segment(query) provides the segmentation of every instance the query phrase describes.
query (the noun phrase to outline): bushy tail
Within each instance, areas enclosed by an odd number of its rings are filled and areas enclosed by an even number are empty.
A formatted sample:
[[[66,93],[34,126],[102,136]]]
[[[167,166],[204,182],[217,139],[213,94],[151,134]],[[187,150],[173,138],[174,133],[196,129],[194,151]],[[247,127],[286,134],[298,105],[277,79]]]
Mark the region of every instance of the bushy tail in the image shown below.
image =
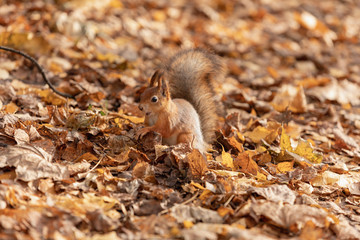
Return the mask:
[[[172,98],[181,98],[185,99],[191,103],[199,114],[201,123],[201,128],[205,141],[209,143],[213,141],[217,124],[217,118],[219,114],[223,114],[223,108],[216,96],[214,89],[214,83],[222,81],[224,79],[225,71],[225,66],[219,57],[202,49],[192,49],[179,52],[169,60],[168,64],[164,66],[167,80],[168,78]]]

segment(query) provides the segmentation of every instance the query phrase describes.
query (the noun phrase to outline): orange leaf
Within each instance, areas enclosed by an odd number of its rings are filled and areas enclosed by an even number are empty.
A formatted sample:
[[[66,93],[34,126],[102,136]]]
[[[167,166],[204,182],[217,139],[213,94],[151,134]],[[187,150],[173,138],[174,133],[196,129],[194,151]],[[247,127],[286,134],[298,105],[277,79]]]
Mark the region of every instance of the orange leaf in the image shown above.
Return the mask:
[[[236,168],[245,173],[249,173],[253,175],[257,175],[258,170],[258,166],[254,160],[252,160],[252,155],[253,157],[254,153],[249,151],[245,151],[245,152],[239,154],[234,161],[234,164]]]
[[[222,217],[226,216],[224,215],[233,214],[234,212],[234,210],[233,209],[221,206],[217,209],[218,214]]]
[[[98,158],[92,154],[88,152],[81,155],[81,156],[76,159],[76,161],[80,161],[85,160],[89,162],[96,161]]]
[[[17,112],[18,111],[18,107],[15,103],[11,102],[9,104],[5,105],[5,106],[4,110],[8,113],[12,114]]]

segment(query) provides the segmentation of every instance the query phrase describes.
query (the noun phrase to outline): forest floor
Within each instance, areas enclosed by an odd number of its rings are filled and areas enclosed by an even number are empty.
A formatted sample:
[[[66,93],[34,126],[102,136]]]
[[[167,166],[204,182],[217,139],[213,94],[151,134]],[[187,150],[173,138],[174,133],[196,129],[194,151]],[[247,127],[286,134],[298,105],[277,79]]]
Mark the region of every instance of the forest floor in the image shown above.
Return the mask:
[[[355,0],[273,0],[156,1],[126,0],[56,0],[40,1],[0,0],[0,45],[20,50],[34,57],[38,61],[57,90],[72,95],[74,99],[61,97],[50,90],[33,64],[21,56],[0,49],[0,239],[262,239],[360,239],[360,233],[360,21],[360,2]],[[202,47],[222,57],[228,69],[226,78],[217,89],[228,114],[221,118],[216,140],[205,161],[196,151],[184,145],[162,146],[159,134],[153,133],[137,140],[136,133],[143,125],[144,118],[137,107],[140,95],[157,66],[180,49]]]

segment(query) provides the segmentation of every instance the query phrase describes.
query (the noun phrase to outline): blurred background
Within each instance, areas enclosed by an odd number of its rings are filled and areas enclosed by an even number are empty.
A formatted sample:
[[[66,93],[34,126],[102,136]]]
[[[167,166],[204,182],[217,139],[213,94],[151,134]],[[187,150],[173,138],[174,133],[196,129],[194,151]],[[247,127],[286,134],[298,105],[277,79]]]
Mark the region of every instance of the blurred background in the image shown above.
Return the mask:
[[[74,95],[86,92],[100,92],[92,104],[96,104],[99,99],[108,98],[110,109],[115,109],[123,103],[131,103],[138,87],[144,84],[157,66],[166,58],[182,48],[201,47],[214,51],[225,59],[228,67],[228,84],[224,84],[223,91],[227,92],[237,89],[242,89],[248,94],[266,102],[272,101],[277,88],[285,84],[304,87],[307,97],[323,101],[335,101],[341,105],[359,106],[360,60],[359,32],[360,26],[360,2],[355,0],[324,0],[320,1],[302,0],[243,0],[239,1],[227,0],[160,1],[118,0],[73,0],[33,1],[1,0],[0,5],[0,44],[22,50],[37,58],[48,73],[50,79],[63,91]],[[42,83],[42,79],[37,75],[29,75],[20,57],[14,57],[18,61],[6,66],[0,64],[0,77],[5,80],[9,75],[26,81]],[[0,61],[8,61],[9,53],[0,52]],[[230,103],[238,100],[229,97],[230,107],[235,107]],[[249,106],[236,106],[249,109]],[[283,106],[277,110],[284,110]]]

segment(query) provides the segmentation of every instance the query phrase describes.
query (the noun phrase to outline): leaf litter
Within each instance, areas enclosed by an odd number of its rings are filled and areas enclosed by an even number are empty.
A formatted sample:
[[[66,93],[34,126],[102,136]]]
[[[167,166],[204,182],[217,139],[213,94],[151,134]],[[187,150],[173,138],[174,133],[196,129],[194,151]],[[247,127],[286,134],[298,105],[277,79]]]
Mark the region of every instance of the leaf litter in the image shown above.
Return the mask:
[[[49,2],[3,1],[0,7],[0,44],[24,51],[37,59],[44,68],[49,79],[60,91],[75,96],[76,100],[59,97],[48,88],[27,60],[7,52],[0,51],[0,239],[291,239],[358,239],[360,235],[360,173],[360,110],[359,106],[360,72],[357,60],[360,54],[359,42],[359,5],[354,1],[239,1],[180,1],[174,2],[132,1],[88,1],[74,0]],[[188,48],[198,46],[212,50],[224,58],[229,71],[222,85],[217,88],[228,114],[218,121],[223,123],[216,133],[217,139],[205,159],[198,151],[184,145],[162,146],[160,134],[150,133],[140,140],[135,136],[144,118],[137,108],[139,96],[154,70],[167,57],[181,48]]]

